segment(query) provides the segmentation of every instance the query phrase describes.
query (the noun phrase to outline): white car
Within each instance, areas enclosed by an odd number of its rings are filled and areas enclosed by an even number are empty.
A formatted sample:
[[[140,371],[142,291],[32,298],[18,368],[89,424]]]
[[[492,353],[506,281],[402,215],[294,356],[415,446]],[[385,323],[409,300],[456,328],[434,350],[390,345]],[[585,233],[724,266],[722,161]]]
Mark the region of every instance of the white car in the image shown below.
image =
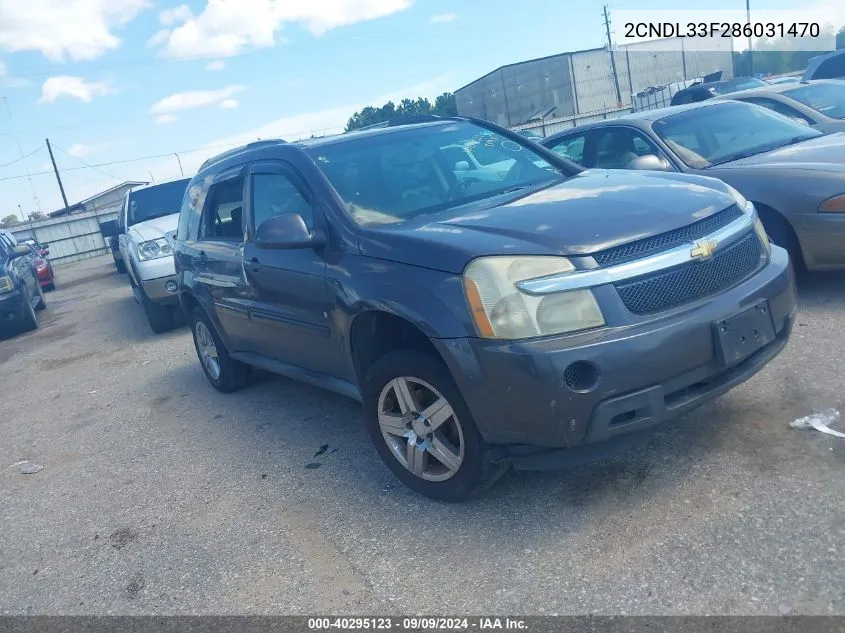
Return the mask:
[[[179,307],[173,256],[173,238],[177,228],[180,208],[190,177],[178,180],[139,187],[128,192],[119,220],[119,249],[128,274],[133,294],[143,308],[153,332],[160,333],[174,328]]]

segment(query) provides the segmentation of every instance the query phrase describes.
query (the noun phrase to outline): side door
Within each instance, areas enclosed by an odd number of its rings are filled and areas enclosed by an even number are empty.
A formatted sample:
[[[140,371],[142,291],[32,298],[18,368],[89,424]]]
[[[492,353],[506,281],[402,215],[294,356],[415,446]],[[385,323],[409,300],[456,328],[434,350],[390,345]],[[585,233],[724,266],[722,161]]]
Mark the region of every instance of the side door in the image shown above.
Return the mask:
[[[248,171],[248,239],[244,253],[244,266],[254,300],[251,316],[255,329],[252,344],[256,352],[295,366],[335,377],[342,375],[342,365],[338,342],[333,333],[330,318],[332,311],[331,293],[327,283],[325,254],[330,247],[326,245],[315,248],[282,249],[263,246],[257,235],[262,224],[274,216],[292,213],[301,215],[309,229],[325,231],[325,220],[313,191],[292,165],[278,160],[253,164]]]
[[[250,295],[242,267],[245,229],[244,216],[244,195],[245,173],[244,166],[219,173],[211,183],[204,201],[192,265],[195,282],[205,287],[212,304],[213,315],[231,352],[247,350],[250,326],[248,306]]]

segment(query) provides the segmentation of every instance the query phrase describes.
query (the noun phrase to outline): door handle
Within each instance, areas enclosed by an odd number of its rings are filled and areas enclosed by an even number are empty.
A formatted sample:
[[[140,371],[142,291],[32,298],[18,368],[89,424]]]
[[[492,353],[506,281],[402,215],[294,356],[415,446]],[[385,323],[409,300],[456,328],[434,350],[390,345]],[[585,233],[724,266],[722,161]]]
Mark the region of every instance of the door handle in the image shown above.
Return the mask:
[[[257,272],[261,270],[263,266],[259,260],[255,256],[249,260],[249,267],[252,272]]]
[[[206,253],[204,251],[200,251],[198,258],[199,262],[203,266],[207,264],[208,260]]]

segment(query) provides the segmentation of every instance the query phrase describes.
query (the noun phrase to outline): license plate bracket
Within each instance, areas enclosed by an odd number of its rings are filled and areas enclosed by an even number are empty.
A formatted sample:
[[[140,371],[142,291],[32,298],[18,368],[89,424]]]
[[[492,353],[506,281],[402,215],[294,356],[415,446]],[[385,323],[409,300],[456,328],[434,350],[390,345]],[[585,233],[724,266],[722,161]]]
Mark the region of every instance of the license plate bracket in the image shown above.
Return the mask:
[[[763,300],[746,309],[712,324],[717,359],[721,365],[727,366],[735,365],[763,347],[775,340],[776,336],[768,301]]]

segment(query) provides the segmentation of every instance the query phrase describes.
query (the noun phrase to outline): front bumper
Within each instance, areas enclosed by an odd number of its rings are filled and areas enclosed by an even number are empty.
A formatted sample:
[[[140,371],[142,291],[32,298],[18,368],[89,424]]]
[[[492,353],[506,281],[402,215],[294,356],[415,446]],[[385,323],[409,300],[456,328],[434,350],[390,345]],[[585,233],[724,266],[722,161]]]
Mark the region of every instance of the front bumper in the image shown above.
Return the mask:
[[[486,442],[501,446],[518,467],[549,467],[550,460],[564,465],[574,446],[599,444],[648,429],[720,395],[752,376],[783,349],[790,335],[796,304],[794,277],[785,251],[775,246],[768,264],[750,278],[723,293],[697,302],[661,318],[637,324],[579,334],[513,342],[477,339],[445,339],[434,341],[450,369]],[[726,368],[717,358],[713,329],[713,324],[752,306],[767,299],[776,339],[738,364]],[[588,390],[576,391],[566,386],[565,372],[575,361],[593,365],[598,371],[598,378]]]
[[[176,280],[176,275],[174,274],[169,276],[142,281],[141,285],[148,298],[158,303],[166,304],[177,303],[178,299]]]
[[[7,327],[12,326],[25,318],[26,314],[25,303],[25,296],[18,290],[13,290],[12,292],[0,294],[0,330]]]

